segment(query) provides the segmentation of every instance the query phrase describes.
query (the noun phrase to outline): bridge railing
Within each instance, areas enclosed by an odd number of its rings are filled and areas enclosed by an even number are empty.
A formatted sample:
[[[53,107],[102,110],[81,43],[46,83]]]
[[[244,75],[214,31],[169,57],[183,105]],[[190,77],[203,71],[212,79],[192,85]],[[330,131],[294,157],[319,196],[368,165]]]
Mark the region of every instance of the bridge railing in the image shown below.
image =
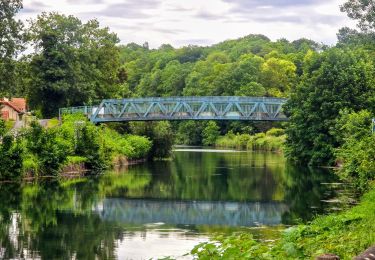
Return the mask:
[[[75,114],[82,114],[90,118],[93,113],[98,106],[77,106],[79,107],[74,107],[60,108],[59,111],[59,117],[60,119],[64,116],[62,115]]]

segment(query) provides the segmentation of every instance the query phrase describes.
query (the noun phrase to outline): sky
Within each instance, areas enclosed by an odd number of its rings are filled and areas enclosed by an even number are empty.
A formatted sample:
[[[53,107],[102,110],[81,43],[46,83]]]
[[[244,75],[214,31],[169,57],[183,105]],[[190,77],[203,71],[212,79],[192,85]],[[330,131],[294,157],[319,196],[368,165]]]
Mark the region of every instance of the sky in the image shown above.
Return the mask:
[[[24,9],[18,14],[19,18],[25,21],[31,18],[35,18],[39,13],[54,11],[68,15],[73,15],[85,22],[96,17],[102,26],[107,26],[117,34],[123,44],[134,42],[140,44],[148,41],[150,48],[156,48],[163,44],[170,44],[176,47],[186,46],[190,44],[206,46],[229,39],[234,39],[251,34],[262,34],[273,40],[285,38],[291,41],[301,38],[306,38],[330,45],[336,43],[336,34],[340,28],[346,26],[355,27],[355,22],[346,17],[345,13],[340,12],[339,7],[345,0],[24,0]]]

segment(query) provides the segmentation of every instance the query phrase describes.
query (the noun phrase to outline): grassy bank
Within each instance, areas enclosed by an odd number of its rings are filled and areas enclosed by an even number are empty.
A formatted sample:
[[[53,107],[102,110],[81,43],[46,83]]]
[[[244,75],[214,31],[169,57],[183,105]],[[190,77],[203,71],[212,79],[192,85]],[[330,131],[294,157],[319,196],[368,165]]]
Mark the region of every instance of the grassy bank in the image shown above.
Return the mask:
[[[134,135],[122,135],[115,131],[105,126],[96,126],[89,122],[84,116],[76,115],[65,116],[62,124],[58,126],[44,128],[36,122],[31,123],[30,127],[23,129],[15,135],[11,133],[7,132],[5,124],[1,120],[0,131],[0,135],[2,142],[0,145],[0,165],[2,165],[2,170],[0,173],[0,180],[7,180],[22,179],[23,177],[60,176],[62,169],[66,168],[71,165],[78,165],[87,170],[98,171],[111,167],[115,163],[147,158],[152,147],[152,143],[148,138]]]
[[[195,257],[201,259],[241,259],[245,258],[252,259],[312,259],[317,256],[326,253],[332,253],[337,255],[342,259],[350,259],[359,254],[372,245],[375,241],[375,233],[371,231],[375,229],[375,185],[372,185],[372,189],[364,195],[358,205],[352,208],[336,214],[332,214],[318,217],[309,224],[292,227],[283,232],[281,237],[278,241],[268,243],[255,241],[250,234],[235,234],[229,237],[222,237],[216,238],[220,243],[205,243],[196,247],[192,252]]]
[[[219,147],[228,148],[242,149],[251,150],[271,151],[278,152],[282,152],[284,143],[286,138],[285,134],[283,129],[274,128],[264,133],[259,133],[254,135],[244,134],[234,134],[230,132],[224,136],[219,137],[216,141],[215,146]]]

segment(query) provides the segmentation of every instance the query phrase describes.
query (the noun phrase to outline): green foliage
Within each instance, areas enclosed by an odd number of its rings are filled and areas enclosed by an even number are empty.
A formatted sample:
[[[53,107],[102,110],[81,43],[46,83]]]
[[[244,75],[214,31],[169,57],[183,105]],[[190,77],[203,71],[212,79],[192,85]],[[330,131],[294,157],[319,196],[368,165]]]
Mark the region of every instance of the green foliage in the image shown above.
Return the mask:
[[[325,253],[332,253],[337,255],[342,259],[351,259],[362,252],[373,244],[375,240],[375,235],[369,231],[375,229],[375,204],[373,203],[375,199],[375,189],[372,189],[369,193],[365,194],[359,205],[352,208],[341,213],[318,217],[307,225],[300,225],[292,227],[283,232],[281,239],[269,244],[262,242],[256,242],[248,233],[234,234],[233,236],[217,238],[217,242],[202,243],[195,247],[190,253],[197,259],[312,259]]]
[[[49,120],[48,121],[47,127],[49,128],[53,128],[56,127],[60,124],[59,119],[55,118],[53,118]]]
[[[10,131],[14,126],[15,125],[15,121],[10,120],[5,122],[6,131]]]
[[[301,73],[306,52],[319,50],[321,46],[315,42],[304,39],[292,42],[281,40],[273,42],[263,35],[250,35],[239,39],[226,41],[209,47],[190,46],[177,49],[167,45],[156,49],[150,49],[133,43],[121,47],[121,60],[124,64],[123,67],[126,71],[126,93],[135,96],[178,96],[183,95],[187,96],[220,95],[261,96],[267,95],[272,96],[287,96],[300,79],[298,77]]]
[[[365,1],[351,0],[347,0],[341,7],[341,11],[347,13],[348,17],[353,18],[351,19],[359,20],[358,23],[359,28],[363,31],[374,31],[375,27],[375,23],[374,10],[373,1]]]
[[[19,179],[22,177],[22,167],[23,169],[22,161],[23,149],[19,141],[15,141],[13,137],[14,136],[6,135],[2,137],[0,148],[0,163],[1,167],[0,174],[0,180]]]
[[[364,192],[368,187],[369,182],[375,178],[375,164],[374,160],[375,156],[375,135],[372,133],[370,128],[372,115],[369,111],[364,110],[357,113],[349,113],[348,111],[344,111],[341,116],[337,121],[337,129],[341,132],[343,143],[341,147],[337,149],[337,159],[342,165],[339,171],[343,178],[347,179],[354,183],[359,191]]]
[[[251,138],[247,144],[247,148],[251,150],[258,150],[269,151],[280,152],[284,150],[284,146],[286,137],[285,135],[278,136],[274,136],[267,133],[266,134],[260,133],[261,134],[257,134]]]
[[[196,246],[190,253],[197,259],[207,260],[216,259],[270,259],[271,257],[268,246],[265,244],[261,244],[255,241],[251,234],[241,233],[237,234],[233,234],[230,236],[225,237],[221,236],[216,238],[217,242],[210,242],[202,243]]]
[[[233,134],[233,132],[230,132],[224,136],[218,138],[215,145],[219,147],[223,147],[240,149],[255,150],[280,152],[284,150],[283,149],[286,137],[283,129],[272,128],[265,133],[259,133],[254,135],[244,134]]]
[[[20,50],[24,49],[23,42],[23,38],[22,31],[23,25],[21,21],[14,18],[22,8],[22,0],[8,0],[6,1],[0,1],[0,41],[1,45],[0,52],[0,95],[2,96],[15,94],[16,90],[16,84],[17,78],[16,71],[17,63],[14,58]]]
[[[40,171],[39,163],[38,160],[35,155],[31,154],[24,154],[22,165],[23,171],[25,173],[28,175],[34,176],[38,176],[38,174]]]
[[[174,143],[174,136],[170,123],[166,121],[162,121],[164,122],[159,122],[155,124],[155,126],[152,131],[152,135],[150,138],[153,142],[153,144],[150,155],[151,156],[155,158],[167,158],[171,156],[172,151],[172,147]]]
[[[120,135],[115,131],[111,129],[104,129],[104,135],[103,135],[104,142],[108,149],[112,150],[113,157],[115,157],[119,155],[123,155],[129,159],[140,159],[145,157],[151,149],[153,143],[149,139],[144,137],[133,135],[126,135],[124,136]]]
[[[25,140],[24,144],[26,152],[34,155],[38,163],[38,169],[45,175],[54,175],[56,176],[59,172],[61,165],[65,162],[67,154],[66,153],[66,147],[64,143],[58,142],[57,138],[57,132],[51,130],[49,131],[43,128],[36,122],[32,122],[30,127],[25,134]]]
[[[77,135],[76,140],[76,144],[74,152],[75,155],[86,158],[85,164],[88,169],[96,170],[100,170],[104,168],[108,167],[110,162],[108,158],[109,156],[105,149],[106,148],[102,143],[101,136],[98,129],[96,127],[85,124],[86,125],[76,127],[76,132]]]
[[[285,133],[284,129],[277,128],[273,128],[271,129],[266,132],[266,136],[271,136],[278,137],[284,135]]]
[[[289,93],[291,89],[294,85],[296,81],[296,67],[293,62],[290,61],[272,57],[267,60],[262,66],[261,74],[261,81],[262,85],[266,88],[269,95],[278,97],[285,96]]]
[[[203,144],[207,146],[214,145],[220,134],[220,129],[216,123],[217,122],[211,121],[209,121],[207,125],[203,130],[202,137],[203,135]]]
[[[116,157],[123,156],[130,160],[143,158],[147,157],[151,149],[152,143],[149,139],[140,136],[126,135],[122,135],[115,131],[107,127],[97,127],[87,121],[87,119],[79,115],[71,115],[64,118],[60,133],[60,138],[66,140],[70,140],[68,145],[72,151],[70,155],[85,158],[84,163],[88,169],[99,170],[110,167]]]
[[[350,259],[359,254],[372,245],[375,240],[374,235],[368,231],[374,229],[374,207],[375,191],[373,190],[365,195],[359,205],[351,209],[338,214],[333,214],[326,216],[316,218],[311,224],[304,226],[300,226],[289,229],[284,235],[281,241],[272,249],[273,254],[285,259],[304,259],[316,256],[328,252],[338,255],[342,259]]]
[[[375,104],[374,99],[375,95],[374,80],[374,66],[368,54],[360,50],[344,50],[333,48],[320,54],[310,54],[306,57],[305,62],[304,73],[300,84],[292,94],[285,108],[290,117],[290,122],[287,132],[288,137],[286,145],[286,152],[289,158],[297,160],[303,163],[307,163],[315,165],[323,165],[332,164],[334,160],[334,150],[341,145],[339,137],[334,134],[335,121],[341,110],[345,108],[357,111],[365,108],[369,109],[373,109]]]
[[[176,131],[176,144],[195,145],[201,145],[202,143],[202,134],[204,126],[201,121],[184,121],[178,123],[178,127]]]
[[[146,136],[152,141],[152,145],[151,150],[149,154],[149,158],[160,159],[169,158],[171,155],[175,137],[171,126],[170,122],[166,121],[159,122],[132,122],[130,126],[133,133],[137,135]]]
[[[151,150],[152,142],[148,139],[144,137],[131,135],[121,135],[115,131],[105,127],[97,127],[89,122],[84,116],[78,115],[70,115],[65,117],[60,127],[44,128],[36,122],[32,122],[29,128],[22,130],[15,140],[12,136],[6,135],[6,127],[4,121],[0,119],[0,136],[2,140],[0,147],[0,165],[5,168],[0,173],[0,179],[14,179],[22,177],[22,172],[26,172],[30,176],[59,176],[61,168],[66,165],[83,163],[88,170],[101,170],[111,166],[117,157],[124,157],[130,160],[135,159],[146,158]]]
[[[28,94],[29,104],[32,109],[40,110],[45,117],[56,115],[59,108],[92,103],[107,97],[113,97],[117,91],[116,85],[121,83],[118,74],[120,69],[119,56],[119,51],[116,46],[118,39],[116,35],[109,32],[109,28],[100,28],[97,20],[91,20],[83,24],[77,17],[61,15],[56,13],[42,13],[36,20],[32,21],[29,33],[30,42],[36,47],[36,51],[32,56],[30,64],[30,83],[28,87]]]
[[[67,165],[72,164],[76,164],[85,163],[87,160],[87,158],[80,156],[67,156],[66,163]]]
[[[13,136],[7,134],[7,129],[6,124],[4,120],[0,119],[0,163],[1,167],[0,174],[0,180],[17,179],[21,178],[22,170],[22,162],[23,148],[18,140],[15,140]]]
[[[126,154],[128,158],[133,159],[139,159],[144,158],[146,154],[150,151],[152,146],[152,142],[147,138],[139,136],[133,135],[127,135],[125,140],[130,144],[130,147],[132,147],[132,151],[130,153]]]

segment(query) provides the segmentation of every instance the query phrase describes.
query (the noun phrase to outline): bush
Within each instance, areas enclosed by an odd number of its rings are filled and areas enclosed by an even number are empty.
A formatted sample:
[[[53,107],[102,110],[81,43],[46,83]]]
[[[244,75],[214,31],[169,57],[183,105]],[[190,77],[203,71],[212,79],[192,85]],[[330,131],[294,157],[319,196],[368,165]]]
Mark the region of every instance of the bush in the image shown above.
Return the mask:
[[[65,143],[58,142],[57,136],[57,132],[53,130],[48,130],[44,129],[36,122],[32,122],[30,129],[28,129],[26,133],[25,144],[25,151],[27,155],[29,153],[34,155],[38,163],[38,168],[42,174],[47,175],[58,175],[60,168],[65,161],[67,156],[67,148]]]
[[[131,129],[133,134],[144,136],[146,136],[152,141],[152,145],[151,150],[149,153],[149,158],[160,159],[167,158],[171,156],[173,146],[175,137],[173,133],[172,128],[170,122],[166,121],[162,121],[160,122],[134,122],[130,124]]]
[[[233,132],[230,132],[224,136],[218,138],[215,144],[216,146],[221,147],[234,148],[239,149],[256,150],[271,151],[280,152],[283,150],[283,146],[285,142],[286,137],[282,129],[272,129],[265,133],[259,133],[254,135],[244,134],[233,134]]]
[[[266,136],[272,136],[279,137],[285,135],[285,133],[284,129],[277,128],[273,128],[271,129],[266,132]]]
[[[60,127],[44,128],[35,121],[31,122],[30,127],[21,131],[16,140],[12,136],[4,135],[7,131],[5,122],[0,119],[0,137],[3,141],[0,145],[0,164],[2,167],[0,174],[0,179],[14,179],[21,176],[21,172],[26,172],[34,176],[49,175],[58,176],[62,167],[67,164],[84,163],[86,168],[90,170],[101,170],[108,167],[113,163],[113,159],[118,156],[124,156],[130,159],[135,159],[146,158],[151,150],[152,142],[147,138],[139,136],[129,135],[124,136],[106,127],[97,127],[89,122],[83,115],[70,115],[63,118],[63,122]],[[173,144],[173,140],[164,135],[162,138],[166,139]],[[162,133],[161,127],[159,132]]]
[[[362,192],[367,189],[369,181],[375,179],[375,135],[371,133],[370,127],[372,116],[370,112],[364,110],[357,113],[350,113],[347,111],[342,112],[340,117],[337,121],[337,127],[340,131],[343,144],[340,148],[336,150],[337,161],[342,163],[342,167],[339,172],[343,178],[348,179],[353,183],[354,183],[358,190]]]
[[[147,138],[139,136],[133,135],[128,135],[127,137],[126,135],[126,140],[133,149],[132,148],[132,153],[124,154],[130,159],[138,159],[145,158],[150,150],[152,146],[152,142]]]
[[[216,123],[217,122],[211,121],[209,121],[207,125],[204,129],[202,134],[203,138],[203,144],[207,146],[214,145],[220,134],[220,129]]]
[[[197,259],[315,259],[316,257],[325,253],[332,253],[337,255],[342,259],[351,259],[373,245],[375,238],[374,232],[368,232],[375,229],[375,188],[365,195],[360,204],[344,212],[318,217],[307,225],[300,225],[289,228],[284,231],[281,238],[271,243],[261,242],[255,241],[251,235],[246,233],[235,234],[226,238],[222,237],[216,238],[214,242],[203,243],[195,247],[190,253]]]
[[[12,136],[7,135],[2,137],[2,142],[0,146],[0,163],[1,167],[0,174],[0,179],[5,180],[14,179],[18,179],[22,177],[22,167],[23,169],[22,161],[23,149],[19,141],[15,141]]]

